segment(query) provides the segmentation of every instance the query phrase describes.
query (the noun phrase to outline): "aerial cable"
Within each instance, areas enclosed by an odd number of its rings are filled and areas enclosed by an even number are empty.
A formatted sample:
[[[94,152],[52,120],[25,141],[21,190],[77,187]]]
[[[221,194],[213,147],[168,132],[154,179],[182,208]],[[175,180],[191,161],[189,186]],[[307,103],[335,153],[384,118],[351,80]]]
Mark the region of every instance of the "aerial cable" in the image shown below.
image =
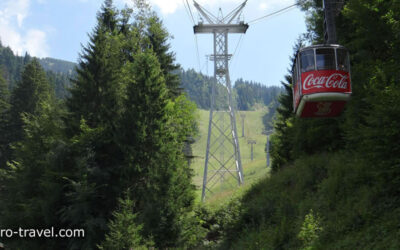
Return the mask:
[[[195,20],[189,4],[188,5],[188,0],[182,0],[187,14],[188,15],[190,20],[192,21],[193,25],[195,25]],[[197,37],[198,36],[194,35],[195,44],[196,48],[196,54],[198,66],[198,69],[201,73],[201,66],[199,54],[199,49]]]
[[[190,6],[188,2],[188,0],[186,0],[186,3],[189,10],[190,15],[192,19],[194,26],[195,24],[195,20],[192,12]]]
[[[201,73],[202,69],[201,70],[201,65],[199,53],[199,49],[197,35],[194,35],[195,39],[196,49],[196,53],[198,65],[200,73]]]
[[[291,5],[284,8],[271,13],[261,17],[255,19],[248,22],[249,24],[263,19],[280,13],[294,7],[298,5],[297,3],[292,5]]]
[[[233,55],[234,59],[233,57],[232,59],[229,63],[229,67],[232,69],[236,68],[238,60],[236,58],[238,57],[234,55],[239,55],[244,43],[245,37],[244,35],[242,38],[243,39],[239,41],[238,44],[237,49],[237,53],[235,48],[235,53]]]
[[[243,34],[241,34],[238,42],[232,55],[232,57],[230,61],[229,66],[232,64],[233,60],[234,59],[239,46],[240,45],[243,38],[244,37]]]
[[[188,16],[188,17],[192,23],[194,25],[195,25],[195,21],[191,12],[187,5],[186,6],[187,0],[185,4],[185,0],[182,0],[185,10]]]

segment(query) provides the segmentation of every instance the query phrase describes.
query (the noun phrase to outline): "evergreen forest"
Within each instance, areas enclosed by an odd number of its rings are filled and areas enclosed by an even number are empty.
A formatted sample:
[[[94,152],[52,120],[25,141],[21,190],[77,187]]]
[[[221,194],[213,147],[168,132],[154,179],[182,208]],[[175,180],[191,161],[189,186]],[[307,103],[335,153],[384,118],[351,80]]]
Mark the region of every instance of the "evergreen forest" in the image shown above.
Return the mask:
[[[215,79],[190,69],[185,70],[177,63],[169,42],[170,36],[162,21],[146,0],[134,0],[134,6],[117,9],[113,0],[105,0],[97,14],[96,25],[89,33],[89,43],[83,46],[77,64],[52,58],[39,59],[28,55],[16,56],[11,49],[0,44],[0,229],[32,228],[84,229],[84,237],[58,238],[0,237],[0,248],[11,249],[287,249],[400,249],[400,2],[396,0],[344,0],[335,18],[339,43],[349,49],[351,64],[352,96],[341,116],[335,118],[303,119],[293,113],[292,64],[279,86],[265,86],[259,83],[239,79],[234,83],[233,92],[236,108],[241,111],[252,111],[268,107],[261,120],[266,131],[271,131],[270,141],[271,165],[263,176],[246,189],[226,201],[212,204],[198,202],[192,163],[194,157],[192,147],[199,133],[198,109],[210,109],[210,90]],[[306,15],[307,32],[301,35],[293,46],[293,58],[300,47],[324,43],[323,8],[321,0],[296,0],[297,5]],[[216,85],[216,95],[223,99],[223,86]],[[224,104],[216,102],[216,110]]]

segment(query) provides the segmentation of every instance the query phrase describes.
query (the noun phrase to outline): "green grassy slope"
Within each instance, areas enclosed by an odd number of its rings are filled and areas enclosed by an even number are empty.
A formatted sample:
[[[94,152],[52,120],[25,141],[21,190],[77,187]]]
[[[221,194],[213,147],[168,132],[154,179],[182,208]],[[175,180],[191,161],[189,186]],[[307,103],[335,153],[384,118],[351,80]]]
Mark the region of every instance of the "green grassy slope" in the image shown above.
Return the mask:
[[[216,205],[220,204],[232,197],[241,193],[249,187],[257,180],[266,175],[269,171],[266,165],[266,156],[264,150],[267,138],[262,132],[264,129],[262,118],[268,110],[265,106],[255,111],[241,111],[236,114],[237,122],[237,130],[239,137],[239,143],[244,174],[244,185],[238,187],[237,181],[231,176],[226,178],[224,182],[216,185],[213,189],[214,195],[208,195],[206,199],[208,203]],[[196,157],[192,163],[192,167],[195,173],[194,182],[197,188],[197,200],[200,201],[203,178],[204,170],[206,145],[207,139],[209,116],[209,110],[198,110],[199,124],[199,134],[193,147],[193,153]],[[257,143],[254,146],[254,158],[251,162],[251,146],[246,142],[250,139],[255,139]],[[245,122],[245,136],[242,138],[242,123],[240,113],[244,113],[246,115]]]
[[[275,174],[258,182],[242,196],[240,214],[232,224],[225,227],[225,243],[219,248],[226,249],[400,249],[400,231],[399,227],[400,215],[397,201],[388,196],[387,186],[384,180],[374,172],[370,171],[370,165],[368,161],[353,158],[347,152],[327,153],[302,157]]]

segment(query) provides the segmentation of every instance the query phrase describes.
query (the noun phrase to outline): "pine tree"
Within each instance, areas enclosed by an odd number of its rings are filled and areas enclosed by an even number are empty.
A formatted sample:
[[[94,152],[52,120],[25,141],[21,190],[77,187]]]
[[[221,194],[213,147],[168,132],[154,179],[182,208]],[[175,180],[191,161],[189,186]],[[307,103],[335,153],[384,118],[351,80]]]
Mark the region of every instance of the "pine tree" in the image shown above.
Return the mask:
[[[3,112],[9,108],[9,103],[8,105],[9,99],[9,93],[7,84],[5,80],[0,73],[0,113],[5,113]]]
[[[175,54],[170,51],[170,45],[167,41],[172,37],[163,26],[162,22],[155,12],[152,11],[150,5],[147,0],[134,0],[134,15],[133,30],[139,37],[139,47],[142,51],[150,47],[154,52],[158,60],[169,91],[168,95],[171,99],[178,96],[182,93],[178,72],[180,66],[174,63],[175,59]]]
[[[157,57],[166,82],[166,84],[169,90],[169,97],[176,97],[183,92],[180,86],[180,82],[178,74],[178,70],[180,66],[174,63],[175,59],[175,54],[169,51],[171,46],[168,44],[169,34],[163,26],[161,20],[157,15],[153,14],[148,20],[148,26],[147,35],[149,38],[151,46]]]
[[[70,179],[66,196],[68,203],[62,211],[62,219],[72,227],[84,227],[86,231],[86,239],[75,239],[70,242],[70,248],[92,248],[104,240],[105,235],[113,235],[112,228],[108,228],[111,217],[117,206],[117,198],[122,196],[124,190],[130,189],[129,197],[134,201],[138,223],[144,225],[140,235],[146,240],[153,239],[157,247],[175,246],[180,234],[179,224],[191,208],[193,200],[193,187],[191,183],[191,172],[183,153],[185,140],[193,133],[194,119],[191,114],[194,110],[182,97],[172,94],[165,81],[165,76],[171,73],[162,70],[157,54],[152,51],[148,30],[148,15],[143,15],[131,25],[128,25],[128,8],[120,17],[116,14],[111,1],[106,1],[98,15],[98,24],[90,38],[90,44],[84,49],[71,93],[71,97],[67,100],[69,115],[65,118],[68,128],[68,135],[71,139],[69,161],[72,166],[73,175]],[[144,11],[147,7],[143,5],[140,11]]]
[[[125,156],[125,175],[127,179],[123,182],[131,188],[131,194],[136,203],[136,208],[139,213],[139,220],[143,225],[143,234],[146,238],[153,237],[156,247],[162,248],[175,245],[180,233],[179,218],[187,208],[191,206],[193,198],[192,193],[193,188],[190,182],[190,174],[183,153],[183,140],[177,136],[188,136],[178,129],[172,130],[172,116],[173,104],[169,101],[164,78],[157,59],[153,52],[147,51],[137,55],[132,65],[127,64],[126,69],[127,97],[125,101],[125,111],[122,116],[119,141]],[[185,125],[176,121],[178,125]]]
[[[119,111],[119,97],[122,87],[118,82],[118,77],[120,69],[123,63],[120,52],[120,40],[118,39],[117,12],[112,4],[112,0],[106,0],[97,16],[97,25],[90,37],[90,41],[86,48],[85,46],[82,52],[77,70],[77,78],[73,80],[73,86],[71,90],[71,97],[67,99],[67,105],[71,113],[70,122],[73,122],[72,126],[76,132],[79,128],[81,119],[85,119],[87,124],[93,128],[105,123],[112,127],[112,122]]]
[[[10,107],[9,100],[9,94],[8,87],[5,80],[4,79],[0,73],[0,135],[1,133],[0,140],[0,169],[5,167],[6,163],[6,157],[9,153],[5,151],[8,150],[8,128],[7,124],[9,123],[8,115],[8,111]]]
[[[53,98],[53,94],[42,68],[37,60],[33,60],[25,67],[21,77],[22,79],[13,91],[10,98],[10,105],[8,116],[8,122],[2,125],[5,131],[6,131],[3,138],[6,140],[4,149],[5,161],[9,161],[12,160],[12,154],[11,145],[23,139],[24,132],[23,127],[24,123],[22,117],[23,114],[38,114],[41,110],[41,103],[48,101]]]
[[[290,75],[286,75],[285,78],[286,82],[281,82],[285,90],[283,94],[278,98],[279,104],[280,104],[277,109],[277,118],[274,126],[275,134],[271,138],[271,155],[273,159],[272,164],[272,170],[276,172],[278,170],[286,163],[292,160],[293,138],[293,123],[294,119],[293,108],[293,101],[291,83],[292,78]]]
[[[58,163],[58,152],[62,146],[62,132],[63,124],[60,117],[60,107],[54,99],[54,91],[50,86],[37,60],[33,60],[26,67],[23,73],[22,80],[12,93],[11,101],[12,105],[10,117],[12,118],[9,128],[13,128],[13,137],[9,137],[8,145],[12,144],[12,158],[8,157],[9,166],[0,172],[0,178],[3,186],[0,190],[0,223],[10,228],[17,228],[23,226],[34,228],[44,228],[61,224],[57,214],[62,202],[62,194],[65,184],[63,171]],[[46,243],[42,241],[30,241],[26,239],[10,239],[7,245],[17,248],[41,248],[45,246],[56,246],[56,241],[51,240]]]
[[[109,233],[106,235],[105,240],[99,247],[99,249],[104,250],[113,249],[117,250],[134,249],[148,249],[144,245],[140,233],[143,227],[142,225],[137,225],[137,214],[133,213],[134,205],[133,200],[130,199],[127,194],[125,199],[119,199],[119,209],[113,212],[113,219],[109,223]]]
[[[1,207],[0,220],[3,225],[9,228],[17,228],[21,226],[28,228],[49,228],[53,226],[61,227],[66,225],[60,222],[59,211],[64,204],[64,188],[67,184],[64,179],[68,176],[67,169],[62,163],[60,156],[65,147],[65,143],[62,136],[63,124],[61,119],[59,106],[49,102],[41,102],[41,111],[35,114],[22,114],[23,125],[23,139],[14,145],[13,161],[9,163],[9,167],[0,175],[4,187],[1,191],[0,205]],[[34,241],[27,239],[14,238],[9,240],[9,246],[22,249],[31,248],[40,249],[45,248],[58,248],[64,241],[49,240],[45,241],[39,240]]]
[[[118,131],[116,122],[122,110],[121,101],[125,87],[121,83],[120,78],[122,65],[125,63],[121,48],[121,38],[119,32],[118,14],[111,0],[106,0],[97,16],[97,25],[90,37],[90,43],[83,50],[77,71],[77,77],[73,82],[70,98],[66,99],[69,114],[66,118],[67,128],[67,133],[71,140],[70,148],[74,177],[70,179],[69,191],[67,195],[68,204],[62,212],[63,219],[72,226],[84,226],[86,233],[85,239],[76,239],[70,242],[70,247],[77,248],[93,248],[102,241],[107,230],[107,224],[117,204],[117,198],[121,196],[122,191],[119,184],[121,160],[123,156],[114,138]]]
[[[39,63],[36,59],[27,64],[22,74],[22,80],[13,91],[11,97],[10,104],[11,102],[11,111],[10,109],[11,117],[10,117],[13,128],[12,134],[13,134],[12,140],[15,142],[22,139],[23,129],[22,131],[23,123],[21,115],[24,113],[29,114],[36,114],[40,112],[41,108],[41,103],[51,99],[52,95],[45,73]]]

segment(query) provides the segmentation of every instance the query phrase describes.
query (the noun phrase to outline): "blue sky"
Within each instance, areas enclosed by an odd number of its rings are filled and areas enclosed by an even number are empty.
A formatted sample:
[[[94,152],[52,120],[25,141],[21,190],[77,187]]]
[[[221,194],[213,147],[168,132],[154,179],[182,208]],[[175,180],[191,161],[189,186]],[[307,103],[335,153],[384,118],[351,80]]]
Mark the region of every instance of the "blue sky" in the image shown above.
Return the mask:
[[[86,45],[88,40],[88,35],[96,24],[96,13],[100,8],[103,0],[0,0],[0,38],[3,45],[10,46],[18,55],[23,55],[27,50],[32,56],[43,57],[51,57],[76,62],[81,50],[81,44]],[[248,31],[243,35],[229,35],[229,53],[236,51],[230,63],[230,70],[232,82],[239,78],[259,82],[266,85],[278,85],[286,73],[290,63],[289,57],[294,53],[292,48],[300,34],[305,32],[304,14],[298,8],[293,8],[280,14],[250,24]],[[196,47],[193,24],[184,7],[185,0],[150,0],[151,4],[162,19],[166,28],[174,38],[170,40],[172,51],[176,52],[176,61],[185,69],[192,68],[205,74],[213,75],[212,62],[207,62],[206,55],[212,53],[212,35],[197,34],[198,47]],[[295,0],[249,0],[243,12],[244,21],[248,22],[293,4]],[[216,15],[220,6],[225,15],[244,1],[241,0],[198,0],[197,2]],[[132,0],[113,0],[120,9],[126,4],[130,5]],[[197,23],[198,17],[191,0],[189,1]]]

